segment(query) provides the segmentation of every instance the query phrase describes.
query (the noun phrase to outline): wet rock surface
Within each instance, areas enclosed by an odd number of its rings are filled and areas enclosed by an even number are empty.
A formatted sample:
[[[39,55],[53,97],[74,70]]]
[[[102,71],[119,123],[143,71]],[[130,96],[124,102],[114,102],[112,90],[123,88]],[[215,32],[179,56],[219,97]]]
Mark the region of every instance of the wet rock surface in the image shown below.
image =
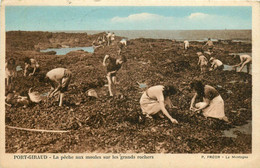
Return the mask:
[[[223,137],[222,131],[237,126],[246,124],[248,120],[252,120],[252,75],[232,71],[210,72],[201,74],[197,63],[198,59],[196,53],[204,44],[200,42],[190,42],[190,50],[184,51],[182,42],[160,39],[138,39],[130,40],[127,47],[122,50],[122,54],[126,56],[127,60],[117,74],[118,79],[120,83],[117,87],[117,96],[109,98],[106,76],[106,71],[102,64],[103,57],[107,54],[116,56],[119,47],[114,45],[97,48],[93,54],[83,51],[74,51],[67,54],[58,56],[51,53],[42,53],[38,50],[65,45],[70,47],[79,46],[89,47],[93,39],[97,37],[73,33],[23,32],[7,32],[7,58],[16,58],[17,64],[24,68],[23,59],[27,56],[35,58],[39,62],[41,70],[37,75],[24,78],[21,71],[14,81],[15,89],[21,96],[26,96],[29,88],[34,87],[39,93],[46,93],[51,88],[42,81],[42,76],[51,69],[61,67],[71,69],[73,77],[67,93],[66,93],[63,107],[58,107],[58,102],[54,99],[47,104],[43,102],[29,105],[29,107],[16,106],[12,107],[6,106],[6,125],[34,129],[57,130],[65,130],[69,132],[63,133],[36,132],[13,129],[6,127],[6,153],[78,153],[82,152],[125,153],[252,153],[252,136],[238,132],[237,138]],[[144,83],[148,86],[172,84],[179,90],[177,94],[171,97],[173,103],[179,109],[169,109],[170,114],[179,121],[179,125],[173,125],[166,118],[162,119],[156,115],[151,119],[145,118],[141,113],[139,102],[143,89],[139,87],[138,83]],[[218,90],[225,102],[225,111],[230,123],[210,118],[206,119],[200,114],[195,114],[189,110],[190,101],[193,95],[188,84],[195,79],[201,79]],[[229,53],[251,52],[251,44],[231,42],[227,43],[215,42],[214,56],[219,59],[225,64],[230,65],[238,64],[239,60],[235,60]],[[92,88],[98,93],[98,98],[88,96],[87,91]]]

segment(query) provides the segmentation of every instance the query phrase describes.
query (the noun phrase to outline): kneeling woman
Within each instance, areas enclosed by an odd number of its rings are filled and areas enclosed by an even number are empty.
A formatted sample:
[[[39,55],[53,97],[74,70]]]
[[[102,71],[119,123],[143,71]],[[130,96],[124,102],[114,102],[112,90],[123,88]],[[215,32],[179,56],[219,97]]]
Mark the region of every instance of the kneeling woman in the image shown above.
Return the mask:
[[[202,82],[200,81],[195,81],[191,83],[191,89],[192,89],[196,92],[194,96],[191,101],[190,110],[195,111],[193,112],[202,110],[204,116],[207,117],[217,118],[226,121],[228,121],[227,117],[225,116],[224,109],[224,102],[222,98],[218,92],[214,87],[207,85],[202,84]],[[194,106],[193,106],[195,101],[197,97],[202,98],[203,98],[203,102],[196,103],[194,108]]]
[[[160,111],[162,111],[164,115],[165,115],[169,118],[172,123],[178,123],[177,120],[172,118],[169,114],[165,107],[167,105],[170,107],[174,107],[171,102],[169,98],[169,96],[176,94],[176,91],[174,87],[172,86],[166,86],[159,85],[151,87],[144,92],[140,100],[140,103],[143,114],[146,114],[147,116],[148,117],[157,113]]]

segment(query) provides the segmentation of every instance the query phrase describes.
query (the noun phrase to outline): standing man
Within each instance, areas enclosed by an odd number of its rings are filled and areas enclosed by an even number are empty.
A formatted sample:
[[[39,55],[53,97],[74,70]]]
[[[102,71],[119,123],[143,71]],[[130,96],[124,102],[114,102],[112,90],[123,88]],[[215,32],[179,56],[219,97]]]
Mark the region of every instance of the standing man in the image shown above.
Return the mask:
[[[62,106],[63,102],[64,92],[68,90],[68,86],[70,82],[72,75],[71,71],[67,69],[63,68],[56,68],[50,71],[46,74],[46,77],[48,81],[51,85],[51,89],[49,93],[48,94],[48,98],[53,96],[59,93],[59,106]]]

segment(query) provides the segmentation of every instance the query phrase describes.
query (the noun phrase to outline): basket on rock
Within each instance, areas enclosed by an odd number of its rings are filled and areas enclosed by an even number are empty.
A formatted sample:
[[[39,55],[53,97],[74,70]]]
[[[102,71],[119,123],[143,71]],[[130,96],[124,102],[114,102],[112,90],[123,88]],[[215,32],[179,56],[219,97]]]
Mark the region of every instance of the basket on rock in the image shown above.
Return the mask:
[[[35,91],[31,91],[32,89],[31,87],[28,92],[29,97],[31,101],[31,102],[38,103],[42,101],[42,98],[39,92]]]

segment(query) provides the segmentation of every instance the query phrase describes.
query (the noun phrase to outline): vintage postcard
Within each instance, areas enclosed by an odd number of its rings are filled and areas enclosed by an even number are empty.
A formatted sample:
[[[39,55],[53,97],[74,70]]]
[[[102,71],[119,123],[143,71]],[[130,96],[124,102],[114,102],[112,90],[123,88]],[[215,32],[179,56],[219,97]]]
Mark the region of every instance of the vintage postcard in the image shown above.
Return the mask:
[[[0,167],[6,168],[13,167],[180,167],[259,167],[259,118],[259,54],[260,3],[252,1],[183,1],[135,1],[81,0],[47,1],[11,0],[1,2],[1,115],[0,119],[1,127]]]

